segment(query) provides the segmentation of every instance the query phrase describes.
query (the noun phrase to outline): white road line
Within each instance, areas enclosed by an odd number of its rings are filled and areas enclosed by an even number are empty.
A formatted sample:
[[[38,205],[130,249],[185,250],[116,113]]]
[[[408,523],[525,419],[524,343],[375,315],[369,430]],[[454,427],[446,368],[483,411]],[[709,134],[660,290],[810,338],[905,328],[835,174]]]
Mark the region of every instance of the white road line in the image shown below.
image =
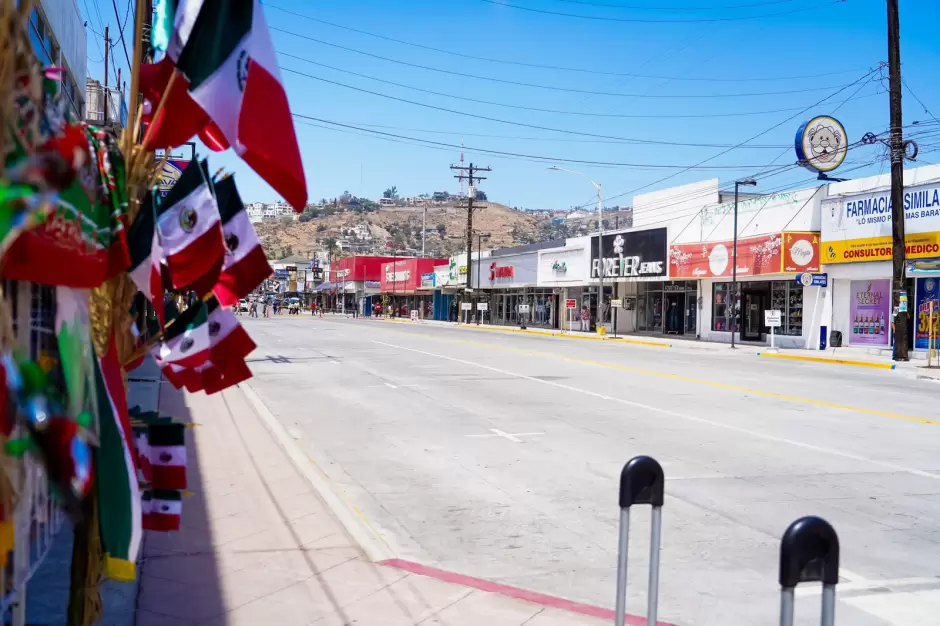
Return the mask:
[[[397,386],[393,384],[386,382],[385,381],[384,385],[389,388],[393,389],[397,389]]]
[[[507,439],[516,443],[523,443],[523,440],[518,438],[525,436],[537,436],[546,434],[543,432],[515,433],[516,434],[507,433],[499,429],[491,428],[490,430],[492,434],[477,434],[465,435],[469,438],[480,438],[499,437]]]
[[[544,380],[471,361],[375,340],[372,341],[376,344],[476,367],[509,376],[582,394],[601,399],[609,400],[622,404],[730,431],[769,441],[786,444],[796,447],[874,465],[897,472],[903,472],[927,478],[940,479],[940,474],[899,465],[804,442],[776,436],[691,415],[628,400],[613,397],[549,380]]]

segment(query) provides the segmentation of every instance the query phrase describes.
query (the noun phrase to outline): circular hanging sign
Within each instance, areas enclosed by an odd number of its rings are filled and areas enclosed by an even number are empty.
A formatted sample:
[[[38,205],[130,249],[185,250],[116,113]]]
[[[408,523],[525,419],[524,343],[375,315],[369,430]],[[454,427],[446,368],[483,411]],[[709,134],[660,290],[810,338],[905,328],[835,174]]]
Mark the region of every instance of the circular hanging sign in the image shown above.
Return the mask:
[[[796,133],[795,142],[795,148],[798,161],[804,167],[812,171],[829,172],[840,166],[844,160],[847,152],[847,139],[846,132],[842,124],[834,118],[829,116],[817,116],[801,125]]]

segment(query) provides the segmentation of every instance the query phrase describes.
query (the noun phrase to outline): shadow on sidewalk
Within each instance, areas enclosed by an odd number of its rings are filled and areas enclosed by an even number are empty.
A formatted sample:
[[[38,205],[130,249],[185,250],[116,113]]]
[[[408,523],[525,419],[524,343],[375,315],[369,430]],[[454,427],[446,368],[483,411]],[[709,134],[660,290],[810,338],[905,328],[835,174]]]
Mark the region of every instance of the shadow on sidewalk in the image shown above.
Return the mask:
[[[136,626],[188,626],[225,613],[226,606],[221,589],[220,570],[216,558],[209,512],[204,496],[204,468],[200,466],[192,429],[187,429],[187,486],[195,495],[183,498],[183,508],[180,531],[172,533],[145,531],[141,563],[139,569],[140,590],[138,596]],[[188,424],[193,423],[192,415],[186,404],[183,393],[164,382],[161,386],[159,406],[160,413]]]

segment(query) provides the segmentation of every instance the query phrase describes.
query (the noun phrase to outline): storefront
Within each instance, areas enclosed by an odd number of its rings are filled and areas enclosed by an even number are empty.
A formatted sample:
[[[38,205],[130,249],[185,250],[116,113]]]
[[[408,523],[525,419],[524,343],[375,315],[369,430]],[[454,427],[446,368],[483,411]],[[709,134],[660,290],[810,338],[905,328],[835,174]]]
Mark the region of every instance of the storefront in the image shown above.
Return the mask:
[[[885,175],[831,184],[822,211],[822,244],[824,269],[829,275],[832,284],[830,308],[831,324],[829,341],[833,345],[854,346],[869,350],[890,351],[893,341],[892,319],[894,294],[891,287],[892,267],[892,210],[889,176]],[[905,291],[909,302],[908,331],[914,351],[926,351],[931,322],[929,314],[940,272],[940,166],[928,166],[905,171],[904,201],[907,269],[905,279]]]
[[[590,278],[594,288],[589,298],[585,296],[581,306],[581,318],[589,317],[595,327],[598,318],[597,287],[603,272],[604,295],[600,316],[609,333],[612,329],[612,319],[616,316],[616,331],[621,334],[642,331],[658,333],[666,332],[666,321],[672,323],[679,319],[675,310],[666,310],[666,293],[672,294],[668,302],[678,304],[680,293],[684,308],[686,285],[678,283],[671,283],[668,279],[667,246],[667,228],[615,232],[591,238],[591,255]],[[619,299],[623,303],[614,313],[611,309],[610,299]],[[677,332],[684,329],[684,322],[672,328]]]
[[[816,285],[805,286],[795,278],[802,273],[816,273],[820,272],[819,233],[786,231],[779,233],[740,237],[737,243],[737,271],[738,293],[735,298],[732,266],[734,240],[673,244],[669,252],[670,276],[675,279],[698,279],[698,299],[688,302],[693,291],[686,282],[686,332],[693,332],[689,317],[701,315],[698,331],[700,337],[707,340],[729,342],[733,332],[737,341],[767,343],[770,330],[765,324],[765,311],[778,309],[781,313],[781,326],[773,332],[781,338],[776,343],[782,347],[806,348],[819,337],[814,330],[822,323],[823,287]]]
[[[389,261],[393,261],[395,257],[363,256],[357,255],[334,260],[326,272],[326,281],[318,287],[318,305],[330,310],[350,312],[357,309],[360,314],[366,314],[367,303],[371,307],[372,298],[378,293],[378,286],[382,272],[382,266]]]
[[[564,330],[576,330],[589,329],[590,325],[581,324],[581,306],[585,299],[589,302],[592,290],[590,286],[590,237],[580,237],[567,240],[565,245],[539,250],[537,264],[537,286],[546,294],[558,297],[551,302],[554,306],[549,317],[554,318],[552,327]],[[577,306],[569,309],[565,307],[565,303],[572,299]]]
[[[433,319],[434,281],[434,267],[446,262],[444,259],[404,258],[383,264],[380,279],[380,289],[382,296],[382,306],[387,314],[390,306],[392,314],[398,317],[410,317],[412,312],[416,312],[419,319]]]
[[[528,326],[547,328],[557,328],[559,321],[559,289],[538,286],[538,265],[540,249],[558,246],[558,242],[547,242],[512,248],[492,250],[478,263],[475,259],[471,265],[475,299],[474,303],[482,323],[498,325],[519,325],[523,323]]]

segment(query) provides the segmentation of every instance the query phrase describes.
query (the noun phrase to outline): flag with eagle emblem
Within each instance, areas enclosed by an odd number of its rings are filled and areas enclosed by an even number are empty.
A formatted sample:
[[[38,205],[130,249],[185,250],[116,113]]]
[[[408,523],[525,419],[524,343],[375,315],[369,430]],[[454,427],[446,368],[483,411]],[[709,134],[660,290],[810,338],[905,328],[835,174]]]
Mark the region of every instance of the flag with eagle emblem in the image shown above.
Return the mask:
[[[158,207],[157,223],[163,255],[170,274],[172,286],[175,290],[191,289],[203,296],[215,284],[223,263],[224,245],[219,213],[209,176],[207,160],[199,162],[194,160],[188,166]]]
[[[226,250],[221,273],[213,291],[221,306],[232,306],[245,297],[273,273],[235,184],[233,177],[229,176],[217,182],[215,186]]]

